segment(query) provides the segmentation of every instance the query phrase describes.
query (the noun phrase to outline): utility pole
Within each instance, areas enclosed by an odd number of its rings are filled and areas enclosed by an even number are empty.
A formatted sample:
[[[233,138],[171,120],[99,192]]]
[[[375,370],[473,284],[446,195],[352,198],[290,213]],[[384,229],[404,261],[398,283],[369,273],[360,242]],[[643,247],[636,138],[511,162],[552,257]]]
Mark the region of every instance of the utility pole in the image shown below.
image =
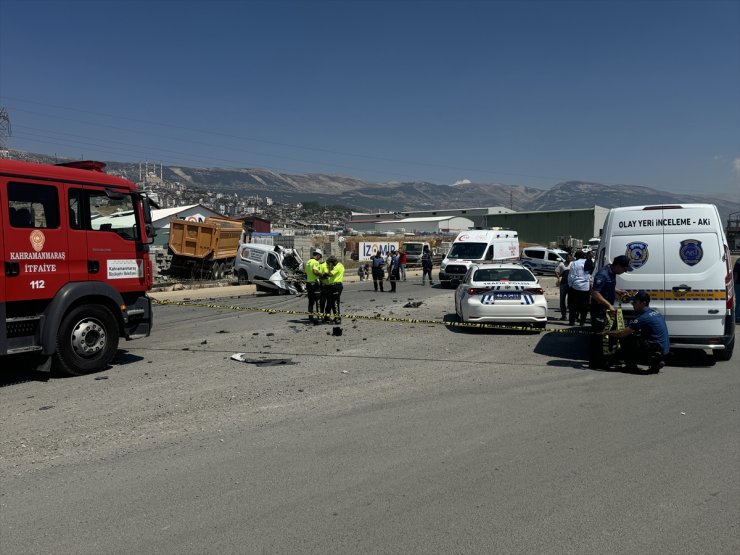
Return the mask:
[[[7,140],[11,134],[11,126],[10,119],[8,113],[6,109],[0,106],[0,150],[3,154],[0,156],[4,156],[7,149]]]

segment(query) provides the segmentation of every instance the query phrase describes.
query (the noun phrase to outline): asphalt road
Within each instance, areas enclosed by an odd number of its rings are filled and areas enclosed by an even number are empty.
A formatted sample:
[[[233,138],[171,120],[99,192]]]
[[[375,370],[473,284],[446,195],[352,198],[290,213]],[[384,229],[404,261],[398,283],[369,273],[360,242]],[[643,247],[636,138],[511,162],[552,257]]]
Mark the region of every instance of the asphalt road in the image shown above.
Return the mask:
[[[21,367],[7,369],[0,397],[3,433],[0,437],[0,550],[3,554],[220,553],[714,553],[740,553],[740,383],[737,360],[717,363],[702,353],[682,352],[658,375],[645,376],[586,369],[586,336],[554,322],[549,333],[466,330],[435,324],[344,319],[341,336],[332,335],[333,326],[307,326],[304,315],[158,305],[153,337],[124,344],[112,368],[95,375],[42,382],[23,374]],[[449,319],[453,313],[452,291],[421,286],[415,278],[399,285],[398,294],[375,293],[368,282],[346,284],[343,312],[396,318]],[[245,292],[237,297],[216,298],[214,292],[178,293],[202,303],[304,311],[306,298],[268,296],[225,288],[218,293]],[[229,359],[236,352],[245,353],[246,363]]]

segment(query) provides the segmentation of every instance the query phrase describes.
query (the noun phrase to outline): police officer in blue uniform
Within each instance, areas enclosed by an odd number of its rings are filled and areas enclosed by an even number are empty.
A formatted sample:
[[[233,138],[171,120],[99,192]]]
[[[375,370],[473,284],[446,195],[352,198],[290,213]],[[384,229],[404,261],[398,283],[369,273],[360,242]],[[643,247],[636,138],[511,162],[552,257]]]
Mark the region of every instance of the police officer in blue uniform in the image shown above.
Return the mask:
[[[616,315],[615,303],[617,294],[624,296],[626,292],[616,289],[616,277],[622,273],[632,271],[629,258],[623,254],[614,258],[613,262],[599,270],[594,277],[590,294],[591,300],[591,321],[593,333],[591,343],[589,363],[589,368],[596,369],[606,369],[606,363],[603,350],[603,342],[601,334],[606,325],[606,312]]]
[[[603,334],[620,339],[621,348],[619,352],[625,362],[625,370],[634,372],[639,370],[637,363],[648,364],[648,369],[646,373],[658,373],[664,365],[664,358],[668,354],[670,347],[668,330],[663,316],[657,310],[649,307],[650,297],[648,293],[642,290],[631,298],[632,305],[638,316],[623,329],[602,332]]]

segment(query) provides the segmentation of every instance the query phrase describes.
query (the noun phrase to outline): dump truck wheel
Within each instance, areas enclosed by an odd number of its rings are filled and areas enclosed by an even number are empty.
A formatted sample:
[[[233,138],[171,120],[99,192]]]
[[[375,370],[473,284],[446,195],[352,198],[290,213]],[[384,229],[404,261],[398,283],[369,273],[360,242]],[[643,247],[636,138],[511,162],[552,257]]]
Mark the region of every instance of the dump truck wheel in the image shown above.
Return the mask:
[[[118,349],[119,337],[118,325],[113,315],[107,308],[96,305],[81,305],[69,312],[63,319],[57,335],[56,352],[53,365],[56,375],[76,376],[98,371],[107,367],[114,357]]]

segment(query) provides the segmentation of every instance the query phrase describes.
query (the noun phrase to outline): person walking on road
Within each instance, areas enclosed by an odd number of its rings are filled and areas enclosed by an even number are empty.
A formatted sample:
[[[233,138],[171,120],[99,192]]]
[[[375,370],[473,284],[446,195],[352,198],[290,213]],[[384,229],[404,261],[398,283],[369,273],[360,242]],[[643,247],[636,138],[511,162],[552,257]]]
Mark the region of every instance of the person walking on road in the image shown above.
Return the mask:
[[[406,281],[406,274],[407,254],[405,249],[399,250],[399,274],[402,281]]]
[[[397,281],[398,282],[400,278],[400,258],[394,247],[391,251],[391,260],[390,265],[388,269],[389,278],[391,287],[391,292],[396,292]]]
[[[584,267],[586,262],[585,255],[582,251],[575,252],[575,260],[570,264],[568,276],[569,323],[572,327],[578,319],[580,326],[584,326],[588,311],[589,305],[590,275],[586,272]]]
[[[385,265],[382,254],[380,250],[378,250],[375,255],[372,259],[372,267],[371,271],[373,280],[374,288],[377,292],[379,288],[382,293],[384,290],[383,284],[384,276],[384,265]]]
[[[333,312],[334,318],[334,323],[337,324],[341,323],[340,301],[343,288],[343,281],[345,270],[344,265],[340,262],[334,256],[330,256],[327,260],[328,275],[326,279],[326,291],[327,301],[324,314],[324,321],[329,320],[329,314]]]
[[[323,255],[321,249],[315,247],[312,251],[312,257],[305,263],[306,281],[306,285],[308,301],[309,323],[318,323],[318,317],[314,312],[315,308],[317,313],[320,311],[321,291],[321,287],[319,279],[319,272],[320,262]]]
[[[567,254],[564,262],[560,262],[555,271],[555,273],[560,290],[560,302],[561,320],[567,320],[567,305],[569,284],[568,283],[568,277],[570,266],[573,261],[573,258],[571,254]]]
[[[594,277],[593,286],[590,293],[591,301],[591,313],[592,337],[589,362],[589,368],[596,369],[604,369],[606,365],[604,354],[603,341],[601,333],[605,329],[607,312],[616,315],[616,309],[614,305],[617,296],[625,296],[625,291],[616,289],[616,277],[631,270],[629,258],[623,254],[614,258],[613,262],[599,270]]]
[[[428,245],[424,245],[422,254],[421,258],[422,274],[422,285],[424,285],[426,276],[430,277],[429,278],[430,286],[433,285],[432,273],[433,265],[433,261],[431,252]]]
[[[605,330],[602,334],[620,339],[620,348],[618,354],[625,362],[625,370],[632,372],[639,371],[638,363],[647,364],[648,368],[647,373],[658,373],[664,365],[664,360],[670,349],[669,336],[666,324],[662,314],[649,306],[650,302],[650,296],[645,290],[641,290],[630,299],[638,316],[621,330]]]

